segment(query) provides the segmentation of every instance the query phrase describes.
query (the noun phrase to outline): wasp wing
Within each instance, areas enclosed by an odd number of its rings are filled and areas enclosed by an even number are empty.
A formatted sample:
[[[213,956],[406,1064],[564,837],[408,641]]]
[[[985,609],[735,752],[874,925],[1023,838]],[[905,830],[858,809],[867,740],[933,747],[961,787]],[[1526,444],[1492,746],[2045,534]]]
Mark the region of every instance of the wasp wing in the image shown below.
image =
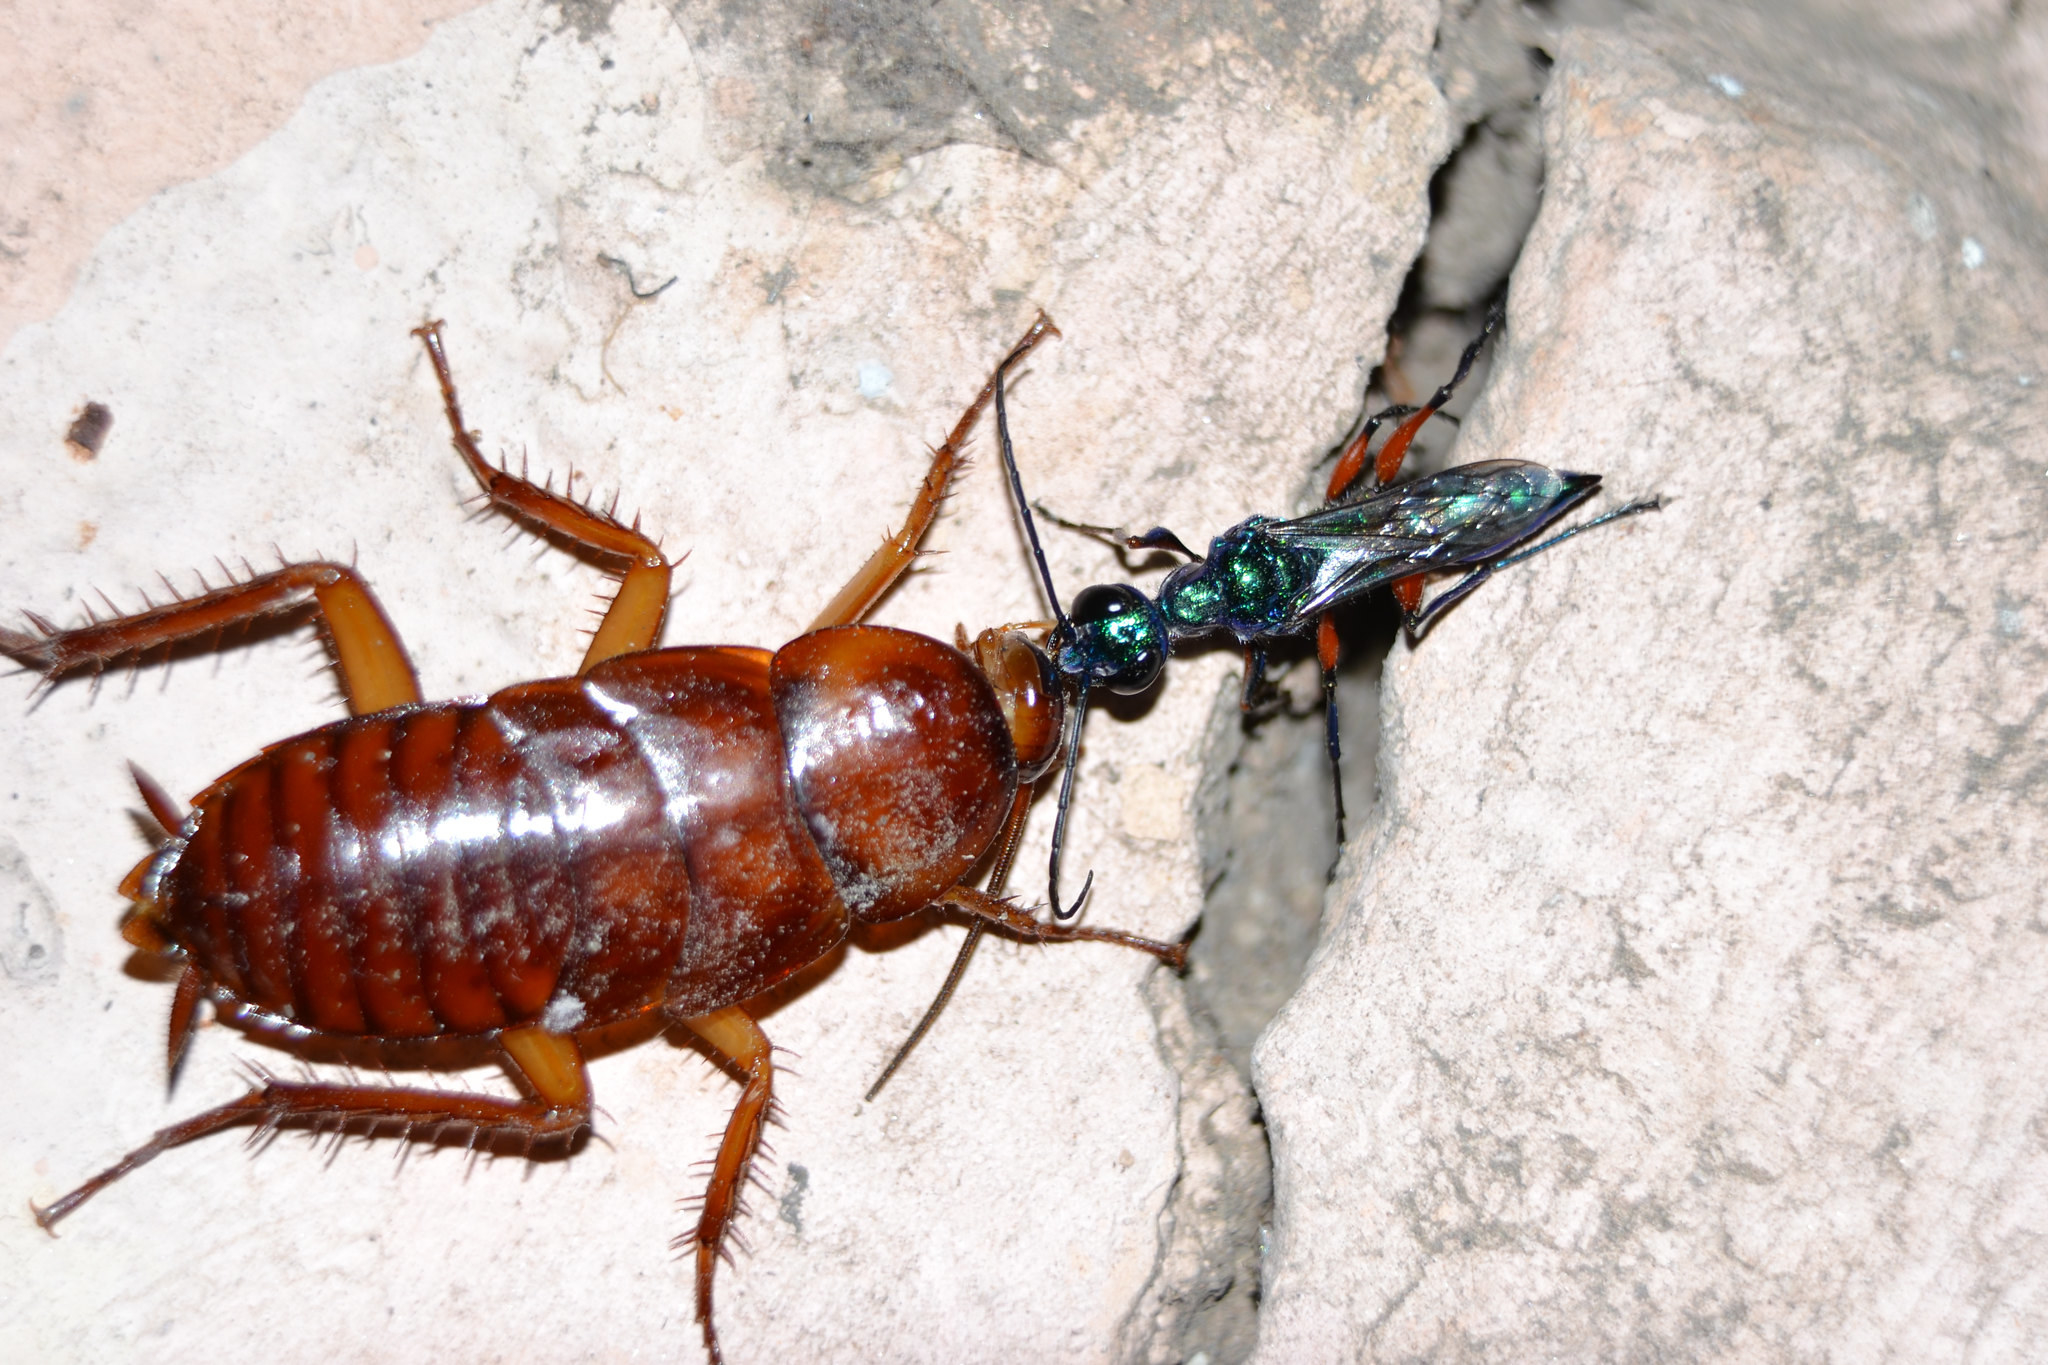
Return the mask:
[[[1375,491],[1363,498],[1264,527],[1263,532],[1289,548],[1307,553],[1316,567],[1310,579],[1287,605],[1287,629],[1303,629],[1317,614],[1380,585],[1418,574],[1479,563],[1509,551],[1592,493],[1601,476],[1554,470],[1531,462],[1502,460],[1470,464]]]

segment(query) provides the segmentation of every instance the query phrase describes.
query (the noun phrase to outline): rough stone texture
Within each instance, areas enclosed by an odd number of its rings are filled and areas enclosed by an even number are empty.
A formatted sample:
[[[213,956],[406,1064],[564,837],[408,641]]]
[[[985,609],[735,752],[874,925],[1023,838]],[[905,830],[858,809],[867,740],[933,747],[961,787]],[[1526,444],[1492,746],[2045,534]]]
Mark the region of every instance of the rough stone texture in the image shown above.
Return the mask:
[[[1276,1210],[1257,1358],[1265,1361],[1455,1359],[2013,1360],[2048,1336],[2048,906],[2043,903],[2048,487],[2048,259],[2023,137],[2038,132],[2039,85],[2014,119],[1928,71],[1973,17],[1930,8],[1902,30],[1775,9],[1692,30],[1647,20],[1565,36],[1544,102],[1545,197],[1514,277],[1506,337],[1456,458],[1523,458],[1605,472],[1616,493],[1664,493],[1669,507],[1509,570],[1390,663],[1377,822],[1351,849],[1307,983],[1259,1045],[1254,1070],[1275,1150]]]
[[[344,9],[320,0],[274,0],[258,9],[185,0],[58,5],[10,0],[0,4],[0,51],[8,54],[7,80],[0,88],[0,348],[23,322],[52,315],[68,294],[76,271],[104,233],[157,191],[223,167],[282,124],[315,80],[354,65],[391,60],[419,48],[432,21],[472,6],[475,0],[355,0]]]
[[[1146,997],[1158,1022],[1161,1047],[1179,1079],[1178,1144],[1179,1173],[1154,1274],[1115,1347],[1112,1357],[1163,1365],[1192,1360],[1243,1361],[1255,1347],[1263,1224],[1271,1212],[1270,1154],[1242,1068],[1227,1042],[1219,1049],[1213,1024],[1188,1006],[1200,996],[1169,975],[1156,974],[1147,980]]]
[[[1017,437],[1033,492],[1063,510],[1202,536],[1295,492],[1305,457],[1339,437],[1424,226],[1426,178],[1447,145],[1423,5],[1190,7],[1164,15],[1054,8],[537,6],[506,1],[444,23],[415,58],[326,80],[281,131],[212,178],[166,190],[104,238],[59,315],[19,330],[0,359],[0,601],[75,618],[95,583],[126,603],[162,569],[183,589],[211,559],[353,554],[402,629],[432,695],[470,694],[573,665],[597,572],[459,512],[467,487],[409,326],[438,315],[485,445],[636,507],[683,561],[668,639],[776,644],[796,632],[901,512],[935,441],[1040,303],[1067,329],[1016,390]],[[768,1009],[787,1115],[718,1307],[730,1359],[1157,1360],[1195,1349],[1212,1272],[1196,1220],[1239,1180],[1250,1110],[1212,1059],[1186,1093],[1168,1063],[1202,1052],[1180,1016],[1146,1007],[1146,962],[1115,950],[987,948],[943,1025],[876,1105],[858,1096],[940,978],[957,930],[876,952],[850,950]],[[602,1142],[539,1165],[419,1152],[394,1175],[390,1142],[323,1153],[289,1137],[255,1160],[218,1139],[172,1154],[85,1207],[51,1243],[24,1216],[0,1219],[0,1350],[9,1359],[671,1359],[696,1352],[686,1274],[664,1250],[736,1092],[697,1056],[655,1041],[594,1062]],[[46,1201],[167,1121],[238,1092],[235,1058],[291,1059],[228,1029],[204,1028],[172,1097],[160,1079],[167,985],[127,971],[112,886],[142,851],[124,759],[187,794],[251,751],[338,713],[303,633],[108,687],[61,687],[0,729],[1,1018],[18,1058],[0,1131],[0,1189]],[[1218,650],[1181,661],[1159,696],[1093,717],[1071,847],[1099,876],[1092,921],[1175,935],[1200,904],[1191,810],[1211,707],[1236,659]],[[940,633],[1041,612],[990,466],[970,469],[929,544],[940,551],[879,618]],[[1066,590],[1120,574],[1092,542],[1058,535],[1048,547]],[[76,460],[61,437],[89,398],[115,414],[97,459]],[[1047,821],[1036,821],[1019,889],[1037,895]]]

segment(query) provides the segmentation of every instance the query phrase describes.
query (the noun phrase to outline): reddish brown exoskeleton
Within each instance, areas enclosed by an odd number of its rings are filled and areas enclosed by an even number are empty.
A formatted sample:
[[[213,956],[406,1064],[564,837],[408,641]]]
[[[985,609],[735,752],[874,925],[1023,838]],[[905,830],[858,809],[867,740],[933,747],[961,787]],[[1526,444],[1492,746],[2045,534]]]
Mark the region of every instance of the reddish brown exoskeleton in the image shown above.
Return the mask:
[[[139,774],[144,801],[171,836],[125,880],[127,941],[181,963],[167,1046],[175,1067],[204,997],[243,1020],[313,1039],[467,1039],[496,1044],[531,1095],[523,1100],[420,1088],[265,1079],[240,1098],[171,1127],[36,1215],[46,1230],[108,1184],[168,1149],[237,1124],[351,1126],[429,1136],[451,1127],[531,1144],[571,1139],[588,1125],[592,1102],[577,1035],[657,1012],[690,1028],[746,1082],[720,1144],[693,1235],[696,1310],[712,1360],[721,1358],[712,1316],[713,1275],[772,1100],[770,1043],[741,1005],[839,945],[853,924],[896,920],[938,903],[1030,939],[1121,942],[1179,966],[1182,948],[1113,931],[1052,926],[962,880],[992,852],[997,886],[1020,834],[1034,780],[1058,758],[1065,706],[1051,662],[1022,632],[989,630],[961,649],[909,632],[857,624],[914,558],[994,379],[937,450],[904,529],[873,555],[803,636],[777,651],[738,647],[658,648],[671,566],[636,527],[488,465],[464,424],[436,322],[418,330],[437,374],[456,448],[497,508],[627,567],[576,676],[516,685],[479,702],[423,702],[411,663],[368,586],[346,565],[303,562],[146,612],[60,631],[33,617],[39,635],[0,631],[0,650],[54,677],[312,603],[329,637],[351,716],[270,747],[201,791],[188,815]],[[1012,363],[1054,330],[1042,315],[1003,363]]]

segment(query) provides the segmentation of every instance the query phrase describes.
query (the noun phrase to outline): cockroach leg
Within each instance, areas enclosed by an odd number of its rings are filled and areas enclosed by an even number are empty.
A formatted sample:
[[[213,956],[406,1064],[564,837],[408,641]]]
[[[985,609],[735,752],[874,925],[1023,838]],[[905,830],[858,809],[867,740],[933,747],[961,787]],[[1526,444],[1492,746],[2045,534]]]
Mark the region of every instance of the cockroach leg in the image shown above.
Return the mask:
[[[352,1125],[394,1123],[407,1126],[465,1125],[477,1133],[522,1135],[530,1142],[551,1138],[569,1139],[589,1122],[590,1094],[580,1054],[573,1040],[532,1027],[507,1031],[500,1037],[508,1057],[537,1098],[515,1100],[486,1095],[412,1088],[266,1080],[242,1097],[159,1131],[146,1144],[46,1207],[32,1209],[37,1222],[47,1231],[97,1192],[166,1151],[244,1122],[274,1127],[288,1123]]]
[[[723,1362],[713,1321],[713,1284],[716,1266],[738,1204],[739,1190],[746,1183],[772,1096],[771,1044],[755,1022],[736,1006],[682,1021],[745,1079],[745,1086],[728,1122],[705,1193],[696,1230],[678,1241],[679,1247],[694,1247],[696,1313],[712,1365]]]
[[[1059,942],[1092,941],[1118,944],[1150,954],[1178,971],[1186,966],[1186,945],[1179,943],[1166,943],[1118,930],[1051,924],[1040,921],[1028,911],[1008,901],[965,886],[957,886],[940,895],[939,902],[953,906],[978,919],[1029,942]]]
[[[579,667],[579,674],[617,655],[650,649],[658,643],[669,594],[671,565],[655,543],[636,527],[620,523],[610,512],[583,505],[488,463],[477,446],[477,433],[467,430],[440,334],[441,322],[436,320],[412,331],[423,342],[440,386],[454,445],[494,506],[545,531],[565,538],[589,550],[626,561],[627,568]]]
[[[589,1084],[580,1049],[572,1037],[547,1031],[535,1025],[504,1030],[498,1041],[512,1063],[550,1112],[560,1114],[582,1114],[577,1126],[587,1122],[591,1103]],[[535,1137],[549,1135],[536,1130]]]
[[[872,1102],[928,1032],[948,1004],[965,972],[986,929],[985,921],[977,918],[973,920],[939,991],[916,1026],[898,1049],[864,1097],[864,1102]],[[990,893],[999,893],[1013,863],[1033,793],[1030,784],[1021,784],[996,844],[996,853],[986,885]]]
[[[417,677],[395,631],[367,584],[348,565],[303,561],[183,600],[61,632],[32,616],[41,636],[0,629],[0,652],[52,677],[90,668],[97,671],[114,661],[151,649],[201,637],[313,602],[322,616],[350,712],[360,715],[421,700]]]
[[[808,627],[813,631],[860,622],[916,558],[919,543],[937,513],[968,435],[996,390],[993,376],[966,410],[944,442],[936,451],[902,529],[886,539]],[[1047,336],[1060,334],[1051,321],[1041,310],[1032,326],[997,370],[1022,358]]]

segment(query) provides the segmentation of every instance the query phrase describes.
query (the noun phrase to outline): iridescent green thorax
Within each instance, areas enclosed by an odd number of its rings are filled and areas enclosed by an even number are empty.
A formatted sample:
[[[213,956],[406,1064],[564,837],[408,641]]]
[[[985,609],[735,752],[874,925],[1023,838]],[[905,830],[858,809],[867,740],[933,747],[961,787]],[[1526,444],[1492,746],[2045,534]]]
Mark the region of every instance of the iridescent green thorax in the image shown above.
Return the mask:
[[[1220,626],[1228,609],[1224,574],[1215,570],[1207,560],[1178,568],[1161,587],[1160,595],[1161,605],[1174,635],[1190,634]]]
[[[1287,605],[1313,577],[1312,556],[1274,540],[1262,530],[1272,519],[1257,516],[1225,532],[1211,543],[1207,559],[1176,569],[1161,587],[1159,600],[1172,636],[1178,638],[1229,628],[1242,641],[1271,633],[1283,623]]]

